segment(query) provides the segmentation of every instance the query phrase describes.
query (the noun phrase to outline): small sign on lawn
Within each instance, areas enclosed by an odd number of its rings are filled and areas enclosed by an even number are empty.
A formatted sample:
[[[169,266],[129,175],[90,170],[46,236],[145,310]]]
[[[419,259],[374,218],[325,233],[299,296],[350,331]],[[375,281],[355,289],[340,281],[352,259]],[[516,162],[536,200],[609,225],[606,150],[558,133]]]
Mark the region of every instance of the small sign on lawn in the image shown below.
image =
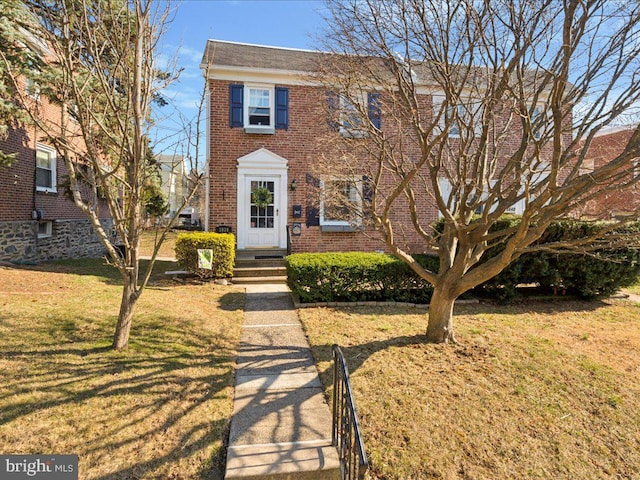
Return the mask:
[[[198,259],[198,268],[212,270],[213,253],[213,249],[197,249]]]

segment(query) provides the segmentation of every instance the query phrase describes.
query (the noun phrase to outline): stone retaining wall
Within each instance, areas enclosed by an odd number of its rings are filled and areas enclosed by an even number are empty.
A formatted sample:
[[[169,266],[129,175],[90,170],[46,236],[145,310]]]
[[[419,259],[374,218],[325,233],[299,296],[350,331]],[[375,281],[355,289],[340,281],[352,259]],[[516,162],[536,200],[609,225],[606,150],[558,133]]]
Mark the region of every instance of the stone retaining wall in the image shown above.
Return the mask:
[[[53,260],[92,257],[99,257],[105,254],[105,250],[89,221],[85,220],[56,220],[51,222],[51,236],[38,239],[38,221],[22,221],[0,222],[0,261],[21,262],[40,262]],[[111,228],[111,220],[106,219],[101,222],[108,232]]]

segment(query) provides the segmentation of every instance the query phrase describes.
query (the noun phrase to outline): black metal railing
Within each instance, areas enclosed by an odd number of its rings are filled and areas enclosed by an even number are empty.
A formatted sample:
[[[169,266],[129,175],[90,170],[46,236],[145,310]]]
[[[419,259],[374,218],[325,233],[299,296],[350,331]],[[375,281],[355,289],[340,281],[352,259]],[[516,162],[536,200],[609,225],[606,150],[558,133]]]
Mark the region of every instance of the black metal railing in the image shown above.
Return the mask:
[[[365,474],[368,469],[368,462],[361,435],[351,388],[348,369],[342,352],[338,345],[333,345],[334,373],[333,396],[333,430],[332,439],[333,445],[337,447],[342,469],[342,479],[355,480],[364,480]]]
[[[287,255],[291,255],[292,246],[291,243],[291,237],[290,226],[291,225],[287,224],[286,229],[286,239],[287,251]]]

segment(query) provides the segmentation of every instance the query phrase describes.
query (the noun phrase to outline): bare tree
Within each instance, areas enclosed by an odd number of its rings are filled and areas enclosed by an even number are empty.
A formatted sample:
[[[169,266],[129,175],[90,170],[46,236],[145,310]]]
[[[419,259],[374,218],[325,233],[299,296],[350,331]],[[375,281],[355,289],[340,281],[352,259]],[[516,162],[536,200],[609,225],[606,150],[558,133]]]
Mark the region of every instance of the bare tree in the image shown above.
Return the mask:
[[[328,2],[330,17],[325,49],[335,55],[326,55],[317,78],[334,94],[327,106],[342,137],[323,175],[365,182],[362,188],[349,190],[337,182],[338,191],[324,198],[340,199],[338,208],[349,209],[361,224],[371,220],[390,250],[434,286],[427,331],[429,342],[455,341],[452,317],[454,301],[465,292],[494,277],[520,255],[544,247],[559,252],[587,250],[596,239],[568,244],[535,244],[552,220],[565,216],[606,189],[624,189],[636,184],[632,160],[640,155],[640,128],[636,128],[624,148],[607,162],[594,168],[588,154],[594,134],[637,114],[640,91],[640,5],[636,2],[552,0],[515,1],[352,0]],[[439,258],[438,271],[422,268],[411,254],[415,252],[435,252]],[[504,213],[521,213],[520,223],[500,230],[495,223]],[[485,252],[497,243],[504,246],[500,253],[487,260]],[[437,233],[432,225],[438,217],[444,224]],[[359,199],[348,197],[353,190],[361,192]]]
[[[169,229],[175,222],[180,208],[157,239],[151,260],[144,271],[140,269],[139,252],[140,237],[144,226],[145,189],[155,172],[151,165],[154,156],[149,155],[152,121],[151,111],[154,104],[162,103],[162,89],[178,77],[178,71],[163,72],[157,62],[158,42],[168,24],[170,13],[168,4],[159,5],[149,0],[85,0],[63,1],[33,0],[25,3],[39,23],[34,32],[46,47],[46,58],[38,79],[42,95],[61,108],[60,119],[54,120],[39,113],[41,105],[21,99],[43,135],[63,156],[69,175],[69,189],[75,203],[87,216],[107,251],[111,262],[119,271],[123,281],[121,304],[112,347],[119,350],[127,347],[135,305],[150,279],[158,250]],[[101,223],[100,208],[106,206],[112,220],[111,229]],[[185,207],[198,185],[182,199]]]

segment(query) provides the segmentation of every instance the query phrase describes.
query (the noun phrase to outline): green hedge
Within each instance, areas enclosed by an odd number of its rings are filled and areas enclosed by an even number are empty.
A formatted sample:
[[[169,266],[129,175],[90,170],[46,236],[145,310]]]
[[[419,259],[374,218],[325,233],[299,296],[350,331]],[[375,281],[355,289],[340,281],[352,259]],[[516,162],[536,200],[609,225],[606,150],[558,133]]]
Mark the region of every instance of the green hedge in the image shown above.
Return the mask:
[[[233,269],[235,261],[235,238],[233,234],[222,234],[206,232],[193,232],[191,233],[180,233],[176,239],[175,250],[177,260],[179,265],[182,269],[191,271],[202,278],[225,278],[233,276]],[[198,260],[197,249],[211,249],[213,252],[212,270],[198,268]]]
[[[514,261],[498,275],[475,289],[476,294],[483,294],[502,302],[507,302],[517,295],[517,286],[521,284],[536,284],[550,291],[560,291],[586,298],[611,295],[621,288],[634,284],[640,274],[640,250],[633,248],[623,248],[607,249],[603,248],[586,254],[562,254],[548,253],[543,251],[525,254]],[[574,220],[558,220],[551,223],[542,236],[535,244],[540,245],[546,243],[561,241],[569,241],[595,235],[607,225],[605,223]],[[640,235],[640,222],[616,228],[615,234],[625,234]],[[518,223],[520,217],[511,217],[500,220],[495,229],[501,228]],[[503,245],[499,245],[486,252],[483,261],[502,251]]]
[[[336,301],[399,301],[417,303],[428,303],[432,294],[432,288],[430,284],[416,275],[405,263],[391,255],[376,253],[352,252],[340,253],[294,254],[286,257],[286,263],[289,288],[305,303]],[[420,256],[418,261],[433,268],[438,262],[434,257]]]
[[[333,301],[403,301],[415,303],[428,303],[432,294],[432,286],[420,278],[402,261],[390,255],[373,253],[345,252],[346,253],[296,254],[287,257],[287,269],[289,288],[305,303]],[[537,252],[522,255],[495,277],[476,288],[473,293],[506,302],[514,298],[517,292],[517,286],[523,284],[536,284],[551,291],[558,290],[585,298],[610,295],[623,287],[633,284],[640,275],[640,251],[631,247],[595,251],[588,255]],[[560,220],[552,223],[537,243],[543,243],[582,238],[595,234],[604,224],[572,220]],[[514,216],[505,216],[494,225],[492,230],[501,229],[518,224],[521,218]],[[420,263],[433,271],[437,271],[438,259],[431,256],[419,255],[414,257]],[[640,234],[640,222],[616,229],[616,233]],[[483,257],[483,262],[498,254],[504,246],[500,244],[488,250]],[[435,231],[442,231],[442,222],[435,225]]]

